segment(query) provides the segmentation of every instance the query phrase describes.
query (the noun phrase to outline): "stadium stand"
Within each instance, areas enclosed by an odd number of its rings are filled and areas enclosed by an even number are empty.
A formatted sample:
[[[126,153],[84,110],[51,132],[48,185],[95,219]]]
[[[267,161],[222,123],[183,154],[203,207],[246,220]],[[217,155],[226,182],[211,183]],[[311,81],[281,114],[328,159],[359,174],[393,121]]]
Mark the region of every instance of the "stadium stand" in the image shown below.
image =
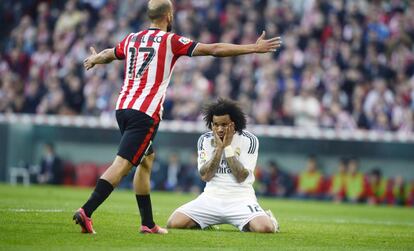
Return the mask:
[[[253,55],[223,60],[208,58],[199,59],[188,65],[184,60],[178,65],[165,104],[165,119],[198,120],[200,105],[216,96],[229,96],[242,102],[249,113],[250,121],[256,124],[266,124],[312,126],[347,129],[361,128],[379,131],[413,131],[414,87],[414,55],[411,47],[414,36],[413,4],[408,1],[381,1],[374,3],[365,0],[359,1],[191,1],[177,0],[175,29],[178,33],[203,42],[225,41],[234,42],[254,42],[259,31],[266,29],[268,36],[283,35],[284,48],[277,53],[261,57]],[[67,114],[98,115],[113,112],[114,101],[122,82],[121,70],[122,63],[100,68],[91,73],[83,72],[82,61],[88,53],[87,47],[94,45],[99,49],[114,46],[126,33],[145,27],[144,1],[92,1],[86,0],[72,1],[37,1],[33,0],[14,5],[9,1],[2,1],[4,11],[1,43],[0,72],[2,76],[0,88],[0,111],[7,113]]]

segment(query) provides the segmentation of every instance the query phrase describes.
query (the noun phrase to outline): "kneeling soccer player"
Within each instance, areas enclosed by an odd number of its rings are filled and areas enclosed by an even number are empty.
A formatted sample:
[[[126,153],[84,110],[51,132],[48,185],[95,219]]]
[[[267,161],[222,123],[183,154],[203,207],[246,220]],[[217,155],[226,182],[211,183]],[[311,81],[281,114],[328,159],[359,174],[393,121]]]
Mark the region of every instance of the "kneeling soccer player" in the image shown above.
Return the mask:
[[[178,208],[170,217],[167,224],[168,228],[204,228],[219,224],[232,224],[241,231],[246,231],[266,233],[272,233],[280,231],[278,223],[270,210],[264,211],[258,203],[252,185],[254,181],[254,171],[257,160],[259,143],[257,137],[247,131],[243,130],[246,126],[246,116],[235,102],[220,98],[218,101],[205,107],[203,112],[205,122],[211,131],[204,134],[198,140],[198,167],[201,178],[207,183],[203,193],[196,199]]]

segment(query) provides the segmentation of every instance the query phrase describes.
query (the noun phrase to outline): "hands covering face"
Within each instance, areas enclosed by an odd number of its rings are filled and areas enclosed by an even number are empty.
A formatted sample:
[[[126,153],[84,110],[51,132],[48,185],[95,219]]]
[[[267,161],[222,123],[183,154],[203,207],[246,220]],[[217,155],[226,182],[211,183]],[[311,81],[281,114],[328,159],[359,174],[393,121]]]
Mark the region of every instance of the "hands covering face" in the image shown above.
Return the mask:
[[[232,140],[235,133],[235,126],[233,122],[232,121],[229,125],[222,127],[224,128],[214,127],[213,129],[213,133],[215,138],[216,146],[217,148],[221,148],[223,149],[228,146],[231,145]],[[220,130],[224,130],[223,138],[218,135],[218,131]]]

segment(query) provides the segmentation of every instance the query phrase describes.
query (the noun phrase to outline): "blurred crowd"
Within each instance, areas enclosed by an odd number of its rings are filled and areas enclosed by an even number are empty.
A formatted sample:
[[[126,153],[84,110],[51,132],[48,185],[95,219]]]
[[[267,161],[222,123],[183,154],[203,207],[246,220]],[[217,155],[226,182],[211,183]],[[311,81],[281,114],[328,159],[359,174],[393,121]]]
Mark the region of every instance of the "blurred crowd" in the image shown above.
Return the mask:
[[[301,172],[295,174],[286,172],[274,161],[270,161],[266,167],[256,167],[256,178],[255,189],[257,194],[266,196],[279,197],[293,197],[301,199],[312,199],[331,200],[335,202],[365,203],[372,204],[404,205],[409,206],[414,206],[414,180],[408,180],[399,175],[391,178],[383,176],[380,167],[374,167],[366,173],[359,171],[359,160],[353,157],[341,159],[338,163],[337,171],[330,175],[324,174],[318,164],[317,158],[311,155],[308,159],[307,164]]]
[[[201,105],[217,96],[230,97],[241,102],[249,117],[249,123],[344,129],[361,129],[412,132],[414,128],[414,5],[413,1],[393,0],[384,1],[346,0],[175,0],[175,29],[176,33],[204,43],[220,42],[253,43],[264,29],[267,37],[283,36],[283,49],[273,54],[239,56],[235,58],[216,59],[212,57],[182,58],[177,64],[165,102],[164,119],[198,120]],[[8,113],[64,114],[105,116],[112,115],[116,99],[123,80],[123,62],[119,61],[107,66],[100,66],[89,72],[83,71],[82,62],[88,55],[90,45],[99,50],[117,45],[126,34],[146,28],[148,23],[145,13],[146,1],[86,0],[53,1],[27,0],[18,1],[2,0],[0,6],[2,24],[0,28],[0,112]]]

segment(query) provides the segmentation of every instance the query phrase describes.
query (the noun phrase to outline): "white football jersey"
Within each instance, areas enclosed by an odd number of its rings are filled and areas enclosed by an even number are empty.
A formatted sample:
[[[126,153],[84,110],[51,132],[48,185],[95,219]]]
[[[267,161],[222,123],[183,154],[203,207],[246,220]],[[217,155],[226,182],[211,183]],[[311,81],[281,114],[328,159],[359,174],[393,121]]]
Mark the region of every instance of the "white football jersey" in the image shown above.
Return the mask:
[[[243,197],[255,197],[255,193],[252,185],[255,179],[254,174],[254,170],[256,166],[258,154],[259,142],[256,136],[244,129],[240,135],[237,131],[233,138],[231,145],[235,152],[236,157],[244,167],[249,171],[249,175],[244,182],[238,183],[227,164],[226,160],[224,156],[224,150],[221,159],[219,168],[214,176],[206,185],[204,192],[206,194],[217,197],[228,197],[232,198]],[[200,170],[203,165],[213,157],[213,153],[215,149],[215,144],[213,132],[209,131],[201,136],[198,141],[198,170]]]

